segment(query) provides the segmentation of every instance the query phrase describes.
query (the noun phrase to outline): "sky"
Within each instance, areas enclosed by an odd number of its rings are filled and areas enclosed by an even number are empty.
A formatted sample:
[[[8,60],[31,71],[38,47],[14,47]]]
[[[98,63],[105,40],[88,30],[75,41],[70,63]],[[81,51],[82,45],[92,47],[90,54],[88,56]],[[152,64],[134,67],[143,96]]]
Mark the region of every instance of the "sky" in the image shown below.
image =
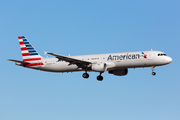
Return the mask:
[[[180,65],[179,61],[180,41],[180,1],[176,0],[110,0],[76,0],[53,0],[49,1],[45,0],[33,0],[29,1],[19,0],[1,0],[0,3],[0,38],[1,42],[0,47],[1,54],[0,85],[0,120],[111,120],[180,120],[180,79],[179,69]],[[51,73],[33,70],[17,66],[12,62],[6,60],[11,59],[22,60],[22,58],[18,41],[18,36],[26,36],[26,37],[40,54],[44,57],[47,57],[43,51],[51,52],[63,55],[77,55],[137,51],[143,51],[152,49],[164,52],[173,59],[172,63],[155,68],[156,76],[151,75],[151,68],[145,68],[129,69],[127,76],[120,77],[112,75],[107,72],[103,73],[104,80],[101,82],[96,80],[98,73],[91,71],[89,79],[82,78],[83,72],[65,73]]]

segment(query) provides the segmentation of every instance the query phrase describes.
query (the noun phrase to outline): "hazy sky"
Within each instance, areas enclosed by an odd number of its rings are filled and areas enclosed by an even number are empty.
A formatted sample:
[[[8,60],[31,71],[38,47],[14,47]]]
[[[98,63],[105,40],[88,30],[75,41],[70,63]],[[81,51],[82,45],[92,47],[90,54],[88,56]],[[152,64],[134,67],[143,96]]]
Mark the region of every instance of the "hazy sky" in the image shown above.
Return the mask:
[[[0,97],[0,120],[121,120],[180,120],[180,75],[179,71],[180,63],[180,6],[180,1],[176,0],[111,0],[92,0],[88,1],[82,0],[68,0],[64,1],[56,0],[47,1],[41,0],[33,0],[29,1],[19,0],[0,0],[0,39],[1,62]],[[91,71],[89,80],[82,78],[83,72],[67,73],[50,73],[28,69],[17,66],[12,62],[7,61],[7,59],[13,59],[22,60],[19,43],[17,37],[23,35],[32,43],[35,48],[44,58],[49,55],[44,55],[43,51],[52,52],[63,55],[74,55],[104,53],[151,50],[150,49],[162,51],[174,59],[172,63],[168,65],[155,68],[156,76],[151,76],[151,68],[146,68],[130,69],[127,76],[120,77],[109,74],[107,72],[102,74],[105,79],[101,82],[97,81],[96,76],[100,74]]]

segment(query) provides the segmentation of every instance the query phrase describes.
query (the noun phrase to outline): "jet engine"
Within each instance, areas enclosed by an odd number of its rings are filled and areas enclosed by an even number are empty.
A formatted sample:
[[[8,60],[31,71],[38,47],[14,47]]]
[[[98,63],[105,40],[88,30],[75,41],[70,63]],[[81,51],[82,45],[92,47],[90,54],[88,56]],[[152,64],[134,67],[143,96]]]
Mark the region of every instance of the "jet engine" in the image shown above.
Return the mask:
[[[95,63],[97,64],[92,64],[91,69],[94,71],[98,72],[102,72],[106,71],[106,65],[107,67],[106,63]]]
[[[127,75],[128,71],[128,69],[115,69],[117,70],[112,70],[107,73],[112,74],[113,74],[117,76],[122,76]]]

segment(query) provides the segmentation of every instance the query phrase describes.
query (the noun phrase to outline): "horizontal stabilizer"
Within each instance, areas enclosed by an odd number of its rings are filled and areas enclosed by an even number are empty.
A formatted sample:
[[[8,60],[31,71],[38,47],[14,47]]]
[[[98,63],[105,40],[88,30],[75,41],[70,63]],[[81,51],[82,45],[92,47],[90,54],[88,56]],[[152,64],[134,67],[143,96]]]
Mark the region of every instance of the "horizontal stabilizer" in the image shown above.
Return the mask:
[[[29,62],[25,62],[17,60],[9,59],[7,60],[15,62],[17,63],[21,63],[17,65],[25,65],[29,64]]]

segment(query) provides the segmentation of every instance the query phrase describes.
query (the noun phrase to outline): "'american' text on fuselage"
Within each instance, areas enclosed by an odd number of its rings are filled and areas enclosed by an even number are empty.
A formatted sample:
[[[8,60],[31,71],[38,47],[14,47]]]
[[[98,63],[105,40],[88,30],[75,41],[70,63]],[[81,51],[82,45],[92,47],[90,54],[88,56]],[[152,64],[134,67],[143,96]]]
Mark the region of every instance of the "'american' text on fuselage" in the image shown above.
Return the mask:
[[[128,54],[126,55],[109,55],[108,59],[107,60],[107,61],[112,60],[110,61],[115,60],[128,60],[135,59],[139,59],[141,55],[139,54]]]

